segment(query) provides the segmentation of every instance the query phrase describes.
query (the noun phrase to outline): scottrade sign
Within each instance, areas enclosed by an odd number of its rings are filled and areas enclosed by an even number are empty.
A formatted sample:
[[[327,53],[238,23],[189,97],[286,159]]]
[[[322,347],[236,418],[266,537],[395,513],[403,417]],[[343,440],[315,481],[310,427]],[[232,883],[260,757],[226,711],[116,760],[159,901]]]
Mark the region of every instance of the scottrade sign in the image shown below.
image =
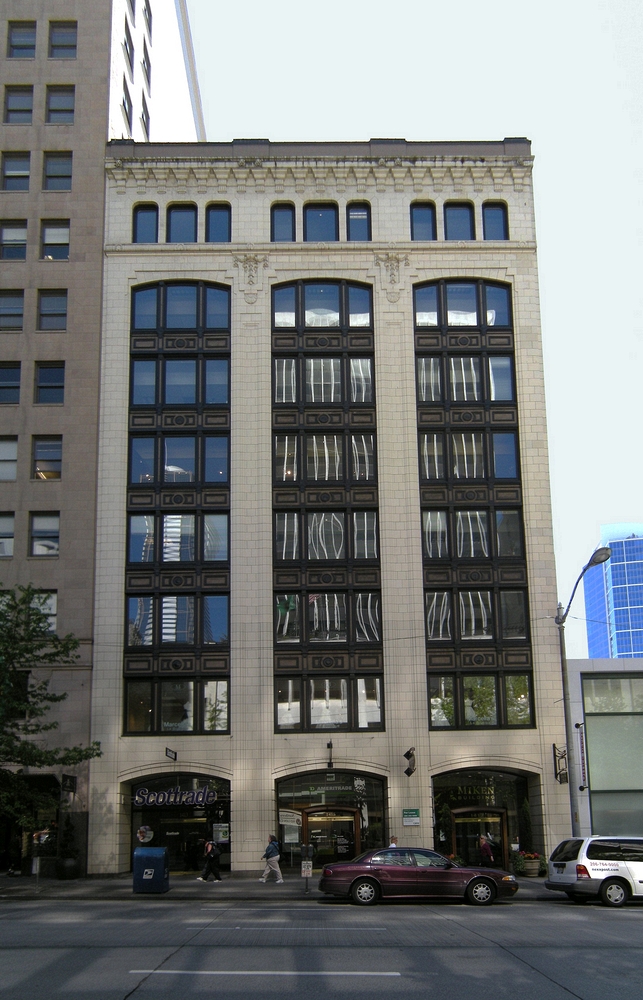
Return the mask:
[[[165,791],[149,791],[144,787],[139,788],[136,792],[134,799],[134,806],[191,806],[204,806],[213,804],[217,798],[217,792],[205,786],[201,789],[185,791],[178,787],[169,789]]]

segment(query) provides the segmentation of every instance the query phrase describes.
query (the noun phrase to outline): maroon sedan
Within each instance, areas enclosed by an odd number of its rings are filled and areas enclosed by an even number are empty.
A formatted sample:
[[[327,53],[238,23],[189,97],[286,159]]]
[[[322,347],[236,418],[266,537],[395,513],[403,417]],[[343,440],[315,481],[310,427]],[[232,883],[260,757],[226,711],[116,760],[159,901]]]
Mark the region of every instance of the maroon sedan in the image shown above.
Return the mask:
[[[497,869],[459,865],[434,851],[426,849],[389,848],[365,852],[349,862],[329,863],[323,867],[319,888],[322,892],[338,896],[349,896],[357,904],[372,905],[382,898],[408,897],[459,898],[476,905],[489,905],[497,898],[514,896],[518,889],[518,884],[514,876]]]

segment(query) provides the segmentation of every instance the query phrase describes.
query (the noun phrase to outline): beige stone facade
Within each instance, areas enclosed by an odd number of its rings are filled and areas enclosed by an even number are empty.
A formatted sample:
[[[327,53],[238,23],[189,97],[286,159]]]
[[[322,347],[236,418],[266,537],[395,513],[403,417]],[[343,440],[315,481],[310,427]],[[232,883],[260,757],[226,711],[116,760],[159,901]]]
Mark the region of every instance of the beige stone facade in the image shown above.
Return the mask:
[[[459,793],[467,803],[466,789],[493,772],[526,782],[537,846],[549,850],[569,829],[569,797],[554,778],[551,747],[564,741],[557,634],[550,617],[556,607],[530,148],[527,140],[481,143],[273,143],[249,142],[173,146],[112,143],[108,148],[98,494],[92,738],[102,741],[103,757],[91,765],[90,872],[126,871],[130,864],[133,786],[144,781],[192,774],[230,781],[231,866],[238,871],[256,868],[268,833],[278,826],[276,787],[283,779],[310,774],[313,782],[327,773],[331,740],[333,769],[345,775],[367,775],[381,781],[385,796],[382,835],[397,833],[403,844],[431,846],[440,824],[433,803],[435,777],[461,772]],[[355,283],[372,290],[377,441],[382,683],[385,707],[383,728],[282,731],[276,727],[274,701],[277,648],[274,638],[273,531],[273,494],[271,292],[274,286],[306,281]],[[131,294],[138,285],[181,281],[215,283],[230,290],[230,531],[229,732],[218,734],[171,732],[124,736],[124,675],[128,465],[128,425]],[[420,479],[413,290],[423,283],[464,279],[501,284],[511,289],[523,516],[530,627],[521,655],[533,679],[532,727],[478,726],[430,728],[427,676],[428,653],[424,594],[433,568],[422,558],[421,509],[431,505]],[[338,240],[322,243],[302,241],[302,214],[307,204],[334,204],[339,222]],[[198,219],[196,242],[166,243],[166,208],[177,203],[195,205]],[[445,239],[443,208],[448,203],[472,205],[477,239]],[[131,244],[132,212],[141,203],[158,205],[159,243]],[[212,203],[229,203],[232,222],[231,242],[205,243],[205,209]],[[369,242],[347,241],[346,207],[354,202],[370,205],[372,232]],[[433,241],[410,239],[411,203],[433,203],[437,228]],[[277,203],[294,206],[296,241],[271,242],[271,206]],[[509,225],[508,240],[483,239],[483,204],[505,204]],[[460,673],[500,661],[500,656],[468,662],[465,642],[457,655]],[[407,778],[403,753],[415,746],[417,770]],[[403,810],[419,810],[419,826],[402,826]],[[451,348],[472,343],[461,329]],[[166,759],[166,746],[178,754],[175,764]],[[513,494],[494,493],[500,504]],[[451,667],[457,662],[443,643]]]

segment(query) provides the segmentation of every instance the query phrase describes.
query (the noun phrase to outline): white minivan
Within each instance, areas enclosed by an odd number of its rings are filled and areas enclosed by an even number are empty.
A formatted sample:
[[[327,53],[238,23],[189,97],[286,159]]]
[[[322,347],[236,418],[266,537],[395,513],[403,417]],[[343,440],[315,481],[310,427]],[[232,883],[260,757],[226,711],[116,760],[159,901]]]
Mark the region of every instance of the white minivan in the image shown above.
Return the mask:
[[[621,836],[607,837],[593,836],[582,839],[568,839],[558,845],[549,858],[548,875],[545,885],[550,890],[565,892],[569,898],[577,902],[583,902],[592,897],[598,897],[605,906],[620,907],[630,899],[643,899],[643,837],[631,836]]]

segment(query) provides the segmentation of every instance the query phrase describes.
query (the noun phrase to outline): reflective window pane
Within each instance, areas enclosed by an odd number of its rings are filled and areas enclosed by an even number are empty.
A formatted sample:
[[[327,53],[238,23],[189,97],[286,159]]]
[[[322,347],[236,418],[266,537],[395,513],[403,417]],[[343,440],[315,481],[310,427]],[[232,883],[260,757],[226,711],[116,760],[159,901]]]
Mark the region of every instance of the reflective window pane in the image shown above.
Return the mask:
[[[451,399],[455,401],[479,401],[482,397],[482,393],[480,377],[480,362],[478,358],[472,357],[449,357],[447,363],[449,376]]]
[[[155,438],[132,438],[130,446],[130,480],[131,484],[146,483],[151,483],[155,481]]]
[[[196,243],[197,215],[196,207],[188,205],[184,206],[173,206],[168,209],[167,218],[167,234],[166,238],[168,243]]]
[[[424,557],[430,559],[448,557],[447,514],[443,511],[426,511],[422,512],[422,528]]]
[[[133,226],[133,243],[156,243],[158,239],[158,209],[156,205],[151,205],[147,206],[139,206],[134,209]]]
[[[311,642],[326,642],[330,643],[347,641],[347,602],[346,595],[342,593],[320,593],[308,595],[308,637]]]
[[[194,437],[166,437],[163,442],[164,466],[163,478],[165,482],[179,483],[194,482],[196,478],[196,442]]]
[[[300,607],[300,595],[296,594],[275,594],[276,608],[276,615],[275,626],[277,643],[298,643],[301,638]]]
[[[194,689],[194,681],[176,680],[174,681],[162,681],[160,685],[161,697],[161,732],[191,732],[194,728],[193,711]]]
[[[42,557],[55,557],[59,556],[60,540],[60,515],[53,514],[31,514],[31,544],[30,555]]]
[[[208,359],[205,363],[205,391],[204,402],[206,405],[229,404],[229,361],[226,359]]]
[[[464,721],[466,726],[492,726],[497,725],[497,705],[496,678],[492,676],[464,676],[462,680],[464,699]]]
[[[363,482],[374,481],[376,477],[375,456],[375,439],[373,434],[353,434],[351,441],[352,463],[352,477],[354,481],[359,481]]]
[[[339,237],[338,230],[338,214],[337,207],[333,205],[305,205],[304,210],[304,240],[308,242],[330,242],[337,241]]]
[[[341,369],[341,358],[306,358],[305,363],[306,385],[306,403],[330,403],[342,401]]]
[[[152,698],[153,688],[152,682],[147,680],[140,681],[128,681],[126,685],[126,714],[127,718],[126,725],[126,732],[148,732],[152,731],[153,707],[153,702]]]
[[[295,241],[295,211],[293,206],[287,205],[277,205],[272,207],[271,214],[271,242],[291,242]]]
[[[516,444],[516,437],[515,433],[493,433],[492,438],[493,452],[494,474],[495,478],[516,478],[518,474]]]
[[[493,401],[514,401],[514,391],[512,365],[510,357],[500,357],[489,357],[489,387],[490,399]]]
[[[528,726],[532,724],[531,697],[529,678],[529,674],[520,674],[516,675],[509,675],[504,678],[505,689],[506,717],[507,725]]]
[[[202,612],[203,616],[202,629],[204,644],[227,644],[229,640],[229,626],[228,622],[229,612],[229,599],[227,595],[205,595],[202,599]]]
[[[322,284],[308,284],[304,286],[304,298],[305,326],[319,328],[336,328],[340,326],[339,297],[340,288],[338,284],[324,283]]]
[[[484,449],[484,435],[480,433],[455,433],[451,435],[452,449],[452,473],[455,478],[468,479],[484,478],[485,474]]]
[[[276,691],[277,713],[277,728],[285,730],[301,730],[301,678],[294,678],[278,678]]]
[[[454,685],[454,677],[446,676],[437,676],[429,675],[430,724],[432,728],[453,728],[455,724]]]
[[[197,325],[197,286],[191,285],[169,285],[166,289],[166,317],[165,326],[172,329],[195,329]]]
[[[156,401],[156,361],[152,360],[136,360],[132,362],[132,382],[131,389],[132,405],[146,405],[153,406]]]
[[[583,677],[583,686],[584,706],[586,714],[643,713],[643,676],[613,677]]]
[[[196,402],[196,360],[165,360],[165,385],[164,389],[165,397],[164,401],[168,405],[181,405],[192,404]]]
[[[127,598],[127,646],[151,646],[154,642],[153,619],[153,599],[150,595],[146,597],[139,596]]]
[[[434,357],[418,357],[416,362],[417,368],[418,400],[423,403],[439,402],[442,400],[441,379],[441,362],[440,358]]]
[[[297,402],[297,363],[295,358],[274,358],[274,403],[293,403]]]
[[[483,231],[485,240],[508,240],[507,211],[505,205],[488,203],[483,205],[482,211],[483,217]]]
[[[203,561],[228,561],[228,526],[229,514],[203,514]]]
[[[341,512],[328,512],[324,511],[307,514],[307,554],[309,560],[336,560],[345,558],[345,515]]]
[[[55,437],[33,437],[33,459],[32,478],[42,480],[60,480],[62,471],[62,436]]]
[[[229,329],[230,325],[230,295],[229,290],[225,289],[206,287],[205,292],[205,328],[208,330]]]
[[[508,288],[500,286],[490,285],[485,285],[486,307],[486,321],[488,326],[510,326],[510,293]]]
[[[496,540],[497,556],[502,557],[521,557],[523,553],[520,514],[518,510],[496,511]]]
[[[380,592],[361,592],[354,595],[355,626],[355,641],[360,642],[381,642],[380,613]]]
[[[461,591],[458,596],[460,619],[460,638],[466,640],[488,640],[493,638],[492,597],[490,591]]]
[[[133,291],[133,323],[134,329],[139,330],[156,329],[157,325],[157,288],[148,288]]]
[[[380,728],[382,723],[381,679],[377,677],[360,677],[356,679],[358,719],[358,729]]]
[[[14,539],[15,517],[13,513],[0,514],[0,557],[5,558],[12,557],[14,550]]]
[[[434,285],[420,287],[415,289],[415,323],[416,327],[436,327],[438,324],[438,287]]]
[[[204,483],[219,483],[223,484],[228,482],[228,460],[229,442],[227,437],[205,437],[204,442]]]
[[[447,321],[449,326],[477,326],[476,284],[446,283]]]
[[[369,289],[363,288],[356,286],[348,285],[348,320],[350,328],[371,327],[371,294]]]
[[[307,436],[306,440],[307,452],[307,478],[312,481],[321,482],[340,481],[343,477],[343,436],[335,434],[316,434]]]
[[[367,358],[350,358],[350,365],[351,395],[351,403],[373,403],[373,391],[372,368],[371,359]]]
[[[347,206],[347,241],[369,241],[371,238],[371,230],[370,207],[367,203],[360,204],[357,203]]]
[[[129,515],[129,542],[128,561],[134,563],[146,563],[154,561],[154,515]]]
[[[275,436],[275,477],[277,481],[284,482],[296,482],[298,479],[298,436],[295,434],[279,434]]]
[[[202,682],[203,710],[203,727],[206,732],[225,732],[228,728],[228,680],[211,680]]]
[[[273,326],[276,328],[294,328],[296,325],[296,311],[295,307],[296,299],[296,289],[293,285],[285,288],[274,289],[273,294]]]
[[[294,560],[299,558],[299,513],[275,513],[275,549],[276,559],[280,561]]]
[[[473,558],[490,557],[490,552],[488,529],[488,515],[486,511],[455,511],[456,542],[458,558]]]
[[[428,641],[451,639],[451,602],[449,592],[427,592],[425,596],[426,632]]]
[[[192,562],[195,558],[195,514],[168,514],[163,516],[162,523],[162,562]]]
[[[195,630],[195,596],[166,595],[161,597],[161,643],[170,643],[194,644]]]
[[[206,242],[219,243],[225,243],[230,242],[231,236],[231,210],[229,205],[210,205],[206,211]]]
[[[309,683],[309,698],[310,724],[312,729],[323,729],[346,728],[348,724],[348,681],[344,678],[330,677],[332,678],[310,678]]]
[[[445,240],[462,240],[467,241],[475,239],[473,211],[472,205],[464,204],[446,204],[444,210]]]
[[[435,207],[431,204],[417,204],[411,205],[411,240],[416,241],[432,241],[436,239]]]
[[[420,454],[421,476],[423,480],[432,480],[444,478],[445,473],[444,464],[444,435],[440,433],[428,433],[420,435]]]
[[[523,639],[527,637],[526,605],[524,591],[501,591],[500,598],[502,629],[502,636],[506,639]]]
[[[377,512],[373,511],[353,512],[353,554],[355,559],[374,559],[378,558]]]

